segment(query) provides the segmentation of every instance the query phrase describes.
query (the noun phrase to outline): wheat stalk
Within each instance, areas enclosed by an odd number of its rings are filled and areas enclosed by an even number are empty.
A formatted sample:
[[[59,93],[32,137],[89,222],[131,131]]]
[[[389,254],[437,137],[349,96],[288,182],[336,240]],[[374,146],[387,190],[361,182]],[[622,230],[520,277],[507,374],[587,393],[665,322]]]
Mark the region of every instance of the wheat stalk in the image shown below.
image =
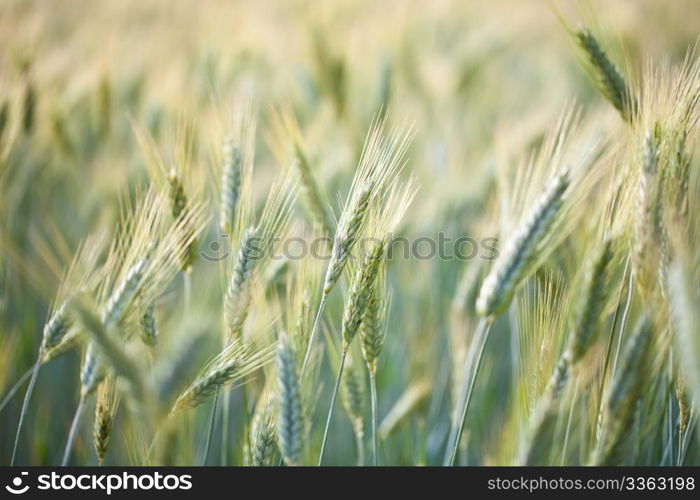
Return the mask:
[[[342,381],[340,394],[342,404],[351,421],[357,444],[358,464],[361,467],[364,463],[364,446],[363,442],[364,432],[365,396],[365,383],[362,371],[358,370],[352,361],[352,356],[348,356],[346,363],[346,375]]]
[[[371,203],[380,202],[392,186],[393,195],[397,193],[395,180],[402,167],[403,157],[408,147],[412,135],[410,130],[397,129],[388,138],[384,137],[384,120],[379,120],[373,124],[369,131],[355,176],[336,228],[329,262],[326,271],[322,288],[322,294],[310,336],[309,343],[300,375],[304,373],[327,299],[341,275],[359,234],[365,226],[368,209]],[[401,200],[404,204],[403,210],[399,209],[392,216],[392,221],[397,223],[416,192],[411,178]],[[398,199],[393,199],[387,206],[398,205]]]
[[[42,340],[36,362],[31,369],[31,377],[24,398],[17,428],[10,465],[14,465],[18,445],[22,427],[39,372],[41,364],[49,361],[69,349],[74,344],[77,337],[77,333],[70,334],[74,322],[68,311],[68,303],[77,291],[92,290],[101,274],[98,270],[97,260],[102,250],[103,244],[101,236],[93,236],[87,238],[78,248],[61,282],[49,319],[44,326],[42,334]]]
[[[342,352],[336,380],[326,421],[326,426],[319,456],[319,466],[322,462],[335,403],[345,364],[349,347],[359,330],[367,305],[368,300],[379,272],[379,267],[385,254],[387,240],[371,241],[361,264],[357,267],[350,291],[345,303],[342,326],[342,343],[341,348]]]
[[[484,281],[477,299],[476,310],[482,317],[475,331],[465,363],[465,380],[463,386],[464,393],[459,403],[461,410],[461,417],[453,423],[449,441],[451,445],[446,449],[445,464],[454,465],[474,386],[480,367],[486,342],[495,316],[508,307],[519,285],[532,269],[539,245],[547,235],[563,205],[563,199],[569,185],[569,170],[564,170],[554,177],[537,200],[534,206],[509,240]]]
[[[377,425],[378,421],[376,375],[378,359],[384,346],[386,331],[384,326],[388,310],[389,301],[381,303],[381,297],[384,284],[380,276],[377,286],[373,287],[368,299],[366,309],[360,329],[362,354],[368,369],[370,380],[370,401],[372,420],[371,424],[372,434],[373,465],[378,466],[378,446]]]

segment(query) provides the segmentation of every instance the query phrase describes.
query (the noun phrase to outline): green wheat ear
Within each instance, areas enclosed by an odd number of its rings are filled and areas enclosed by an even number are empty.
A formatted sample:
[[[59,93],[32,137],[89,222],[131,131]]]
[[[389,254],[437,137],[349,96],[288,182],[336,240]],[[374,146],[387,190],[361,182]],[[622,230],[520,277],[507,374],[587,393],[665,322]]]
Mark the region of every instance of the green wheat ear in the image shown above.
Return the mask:
[[[492,317],[506,309],[510,303],[514,294],[522,281],[532,269],[532,265],[537,253],[538,245],[547,235],[562,207],[564,196],[570,182],[569,174],[566,170],[559,174],[551,181],[524,220],[508,240],[501,254],[498,258],[484,281],[479,294],[476,305],[477,312],[484,317]]]
[[[120,401],[120,394],[116,386],[116,382],[115,377],[111,376],[101,383],[98,389],[93,428],[93,438],[95,450],[98,459],[98,463],[102,465],[108,449],[113,431],[117,411]]]
[[[150,303],[144,310],[140,320],[141,334],[141,338],[145,345],[152,347],[156,345],[158,336],[155,314],[155,303]]]
[[[245,457],[246,465],[253,466],[270,466],[277,465],[279,454],[277,443],[277,437],[275,411],[273,400],[267,392],[263,392],[258,401],[250,428],[248,443],[248,449]]]
[[[234,136],[226,137],[223,150],[223,166],[222,171],[220,227],[223,233],[231,235],[235,227],[236,213],[240,196],[242,174],[241,167],[242,156],[240,148]]]
[[[382,261],[385,255],[386,241],[374,242],[365,255],[361,264],[357,268],[345,306],[342,325],[342,349],[345,353],[359,331],[366,309],[374,288]]]
[[[290,465],[300,465],[304,439],[304,414],[302,406],[302,399],[293,348],[286,334],[281,333],[277,355],[277,402],[278,406],[277,419],[277,434],[280,450],[286,463]]]
[[[584,28],[575,32],[573,35],[577,44],[586,57],[585,67],[593,82],[601,93],[615,108],[626,121],[632,122],[637,114],[638,105],[621,71],[610,59],[596,38],[589,29]]]
[[[171,413],[174,414],[189,409],[195,408],[210,399],[225,386],[244,381],[256,371],[272,360],[274,353],[273,346],[256,350],[250,345],[244,343],[242,339],[235,339],[222,351],[207,364],[197,377],[180,395],[173,406]]]
[[[612,240],[608,238],[603,243],[587,267],[581,292],[579,305],[576,314],[574,326],[569,338],[569,346],[567,355],[572,366],[582,359],[594,340],[603,319],[603,312],[607,295],[610,271],[614,256]]]
[[[173,219],[177,221],[182,220],[186,217],[189,209],[188,199],[183,186],[182,182],[174,169],[168,174],[169,195],[171,206],[171,211]],[[181,261],[181,268],[183,272],[189,272],[197,259],[198,249],[198,243],[193,231],[193,235],[187,247],[187,251],[182,254]]]
[[[299,140],[294,143],[296,159],[295,164],[300,175],[301,183],[303,187],[304,197],[307,209],[314,223],[319,225],[327,235],[333,235],[334,229],[331,216],[328,211],[322,197],[320,188],[313,173],[311,164]]]

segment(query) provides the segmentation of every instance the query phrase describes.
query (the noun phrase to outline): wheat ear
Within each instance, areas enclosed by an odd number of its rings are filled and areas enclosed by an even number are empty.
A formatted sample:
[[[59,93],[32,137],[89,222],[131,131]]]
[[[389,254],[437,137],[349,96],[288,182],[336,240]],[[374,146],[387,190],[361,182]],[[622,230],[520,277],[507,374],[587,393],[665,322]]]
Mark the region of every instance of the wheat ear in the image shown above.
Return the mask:
[[[637,110],[637,104],[620,70],[609,58],[594,35],[587,29],[580,29],[574,35],[577,43],[587,57],[589,73],[594,83],[603,96],[613,105],[624,119],[629,122],[633,121]]]
[[[610,278],[610,271],[613,261],[614,253],[611,238],[606,238],[601,247],[588,265],[581,292],[579,305],[576,314],[573,330],[570,335],[568,343],[568,351],[566,355],[571,365],[576,365],[584,356],[592,344],[604,317],[603,312],[605,306],[607,285]]]
[[[320,189],[313,174],[310,162],[299,140],[293,142],[296,158],[295,165],[299,173],[305,199],[307,210],[314,223],[321,227],[325,234],[330,235],[334,233],[330,215],[329,215],[322,197]]]
[[[567,169],[559,174],[552,180],[522,223],[518,227],[497,259],[482,285],[476,304],[477,311],[481,316],[488,317],[494,316],[506,309],[521,282],[531,270],[537,254],[538,246],[547,235],[562,207],[565,193],[569,185],[569,175]]]
[[[155,315],[155,303],[152,302],[145,307],[140,319],[140,326],[141,338],[145,345],[152,347],[156,345],[158,337],[158,333]]]
[[[251,227],[246,230],[242,239],[233,269],[230,282],[226,294],[226,304],[225,309],[226,323],[229,338],[235,338],[241,335],[243,325],[248,313],[251,297],[249,291],[252,270],[255,263],[254,255],[258,250],[256,245],[258,244],[255,229]]]
[[[175,221],[183,220],[188,217],[189,207],[188,199],[181,180],[176,171],[173,168],[168,175],[169,193],[172,217]],[[181,268],[183,272],[188,273],[191,269],[197,258],[198,250],[198,245],[194,228],[190,230],[192,235],[184,253],[181,255]]]
[[[236,142],[235,137],[229,135],[224,142],[223,155],[224,156],[223,163],[221,183],[221,196],[220,205],[221,209],[220,218],[220,228],[224,234],[232,234],[235,226],[236,211],[240,196],[242,171],[241,170],[241,154],[240,147]]]
[[[98,389],[93,430],[93,438],[95,450],[98,460],[99,465],[102,465],[109,446],[116,416],[120,400],[120,395],[117,389],[114,377],[110,376],[102,383]]]
[[[280,450],[285,462],[290,465],[299,465],[302,456],[304,427],[302,400],[293,349],[285,332],[280,334],[277,358],[277,402],[278,406],[277,421],[277,434]]]
[[[365,143],[358,168],[335,231],[331,253],[322,288],[321,298],[312,328],[301,372],[302,377],[306,368],[327,299],[341,275],[350,254],[365,225],[368,208],[373,201],[381,201],[390,186],[396,187],[396,179],[403,166],[403,159],[413,134],[410,130],[397,129],[388,138],[384,136],[385,120],[378,120],[372,124]],[[415,193],[412,178],[400,201],[407,206]],[[397,211],[399,216],[404,214],[405,208]],[[389,214],[394,218],[396,214]]]
[[[243,381],[250,375],[266,364],[271,360],[274,350],[274,345],[256,350],[241,340],[235,340],[209,363],[194,381],[181,394],[173,406],[171,413],[175,413],[197,407],[215,395],[221,388],[227,384]]]
[[[256,406],[256,410],[251,423],[248,447],[248,452],[246,455],[246,464],[250,466],[271,466],[275,464],[278,455],[277,448],[277,436],[274,407],[272,400],[265,392],[260,398]]]

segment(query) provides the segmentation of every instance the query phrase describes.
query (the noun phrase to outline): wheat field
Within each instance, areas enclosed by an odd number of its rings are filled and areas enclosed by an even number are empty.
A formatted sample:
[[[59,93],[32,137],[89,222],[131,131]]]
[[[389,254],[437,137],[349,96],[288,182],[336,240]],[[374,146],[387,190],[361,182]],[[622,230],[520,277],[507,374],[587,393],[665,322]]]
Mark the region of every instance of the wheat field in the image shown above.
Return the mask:
[[[74,1],[5,0],[0,12],[0,465],[37,465],[700,465],[700,221],[700,162],[697,145],[700,89],[700,4],[694,1],[384,1]]]

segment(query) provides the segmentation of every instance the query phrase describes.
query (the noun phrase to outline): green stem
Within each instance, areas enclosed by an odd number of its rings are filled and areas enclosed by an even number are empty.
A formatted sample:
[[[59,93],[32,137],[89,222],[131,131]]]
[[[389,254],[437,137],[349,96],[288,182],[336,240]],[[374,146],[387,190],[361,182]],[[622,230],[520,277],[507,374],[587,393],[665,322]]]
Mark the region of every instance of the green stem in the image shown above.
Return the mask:
[[[678,465],[683,465],[685,461],[687,453],[688,447],[689,449],[688,443],[691,442],[694,433],[696,428],[695,418],[696,418],[692,413],[688,420],[684,433],[683,442],[681,448],[682,452],[679,452],[679,460]]]
[[[571,405],[568,418],[564,442],[562,449],[562,453],[560,462],[560,466],[564,466],[565,462],[570,434],[572,426],[572,420],[575,404],[577,400],[577,396],[579,387],[579,379],[577,376],[572,398]]]
[[[72,422],[64,452],[61,466],[67,466],[70,458],[74,442],[77,436],[77,432],[84,410],[87,397],[82,391],[81,394],[80,399]]]
[[[370,382],[371,404],[372,421],[371,423],[373,458],[373,465],[378,467],[378,449],[377,426],[378,417],[377,413],[377,401],[376,380],[376,376],[374,372],[370,370]]]
[[[204,454],[202,462],[203,467],[207,465],[207,461],[210,449],[211,440],[215,423],[218,403],[219,394],[219,390],[216,390],[211,410],[209,426],[205,446]]]
[[[602,395],[609,366],[612,349],[621,308],[622,297],[624,290],[624,283],[620,285],[620,289],[618,297],[618,302],[613,319],[610,336],[608,342],[604,364],[601,376],[601,380],[599,394]],[[627,273],[631,259],[628,256],[623,273],[623,280]]]
[[[13,466],[15,462],[16,454],[22,427],[28,408],[29,401],[33,392],[41,364],[41,351],[32,369],[32,375],[24,398],[16,433],[10,466]]]
[[[452,427],[450,443],[452,443],[449,457],[445,465],[454,466],[458,450],[471,399],[480,368],[483,357],[484,349],[487,342],[492,323],[491,318],[482,318],[477,326],[466,360],[465,367],[464,394],[460,401],[462,404],[462,410],[460,420]]]
[[[513,388],[512,393],[516,394],[515,388],[516,388],[520,379],[520,340],[516,308],[515,303],[511,303],[508,311],[509,317],[510,329],[509,327],[510,337],[511,363],[511,383]]]
[[[191,289],[191,276],[189,272],[185,272],[183,275],[183,290],[184,300],[183,298],[184,305],[184,309],[187,313],[190,307]]]
[[[632,296],[634,284],[634,273],[630,270],[628,285],[627,295],[625,307],[623,313],[619,330],[618,339],[615,356],[613,363],[613,371],[616,369],[620,353],[629,314],[633,297]],[[596,444],[600,439],[600,432],[602,424],[603,415],[604,393],[604,384],[605,379],[603,379],[601,385],[599,399],[598,412],[596,426]]]
[[[362,436],[362,430],[358,428],[355,432],[356,443],[358,456],[358,466],[364,466],[364,446]]]
[[[601,378],[598,396],[599,397],[596,427],[596,441],[599,437],[600,425],[601,427],[604,398],[604,394],[606,379],[610,363],[610,358],[612,351],[612,345],[614,341],[622,297],[624,290],[624,285],[621,285],[617,308],[614,316],[604,364]],[[618,341],[616,351],[615,360],[612,366],[616,366],[628,313],[630,305],[633,282],[633,274],[631,270],[628,285],[628,291],[618,335]],[[623,274],[623,280],[626,275],[630,261],[628,256]]]
[[[673,466],[674,458],[674,430],[673,407],[673,390],[674,382],[673,377],[674,369],[673,350],[671,350],[669,354],[670,359],[668,365],[668,382],[667,399],[668,403],[667,408],[667,421],[668,439],[670,451],[669,456],[669,465]]]
[[[13,386],[7,393],[4,398],[0,404],[0,413],[16,393],[21,387],[30,377],[33,373],[34,369],[34,365],[28,369]]]
[[[321,466],[323,459],[326,444],[334,407],[339,388],[339,385],[342,377],[347,351],[344,351],[342,354],[331,401],[327,417],[321,448],[318,461],[318,465]]]
[[[326,303],[327,296],[324,292],[321,299],[314,322],[309,338],[306,351],[302,365],[299,378],[302,378],[309,360],[312,349],[320,322],[321,317]]]
[[[222,445],[220,457],[220,465],[226,466],[228,462],[228,448],[229,436],[230,414],[230,391],[226,391],[223,396],[222,409]]]
[[[628,289],[627,299],[621,323],[620,332],[618,339],[614,364],[614,368],[616,368],[619,357],[625,329],[630,310],[633,297],[632,296],[634,285],[634,273],[631,272],[630,275]]]

